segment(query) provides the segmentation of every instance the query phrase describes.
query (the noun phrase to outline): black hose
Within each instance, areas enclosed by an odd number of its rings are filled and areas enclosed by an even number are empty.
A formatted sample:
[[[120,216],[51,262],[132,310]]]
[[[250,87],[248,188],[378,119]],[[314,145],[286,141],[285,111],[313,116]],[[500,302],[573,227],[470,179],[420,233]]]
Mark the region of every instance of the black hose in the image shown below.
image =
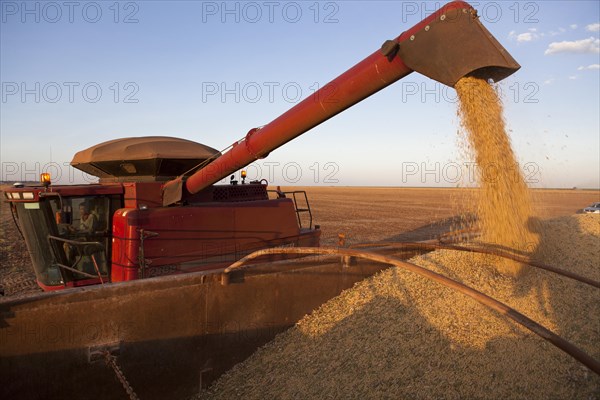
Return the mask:
[[[369,243],[353,245],[349,248],[367,248],[382,247],[430,250],[450,250],[486,254],[508,259],[537,268],[545,270],[589,285],[600,289],[600,282],[583,276],[564,269],[559,268],[531,260],[529,258],[513,255],[500,250],[491,250],[483,248],[478,248],[431,243],[413,242],[382,242],[378,243]]]

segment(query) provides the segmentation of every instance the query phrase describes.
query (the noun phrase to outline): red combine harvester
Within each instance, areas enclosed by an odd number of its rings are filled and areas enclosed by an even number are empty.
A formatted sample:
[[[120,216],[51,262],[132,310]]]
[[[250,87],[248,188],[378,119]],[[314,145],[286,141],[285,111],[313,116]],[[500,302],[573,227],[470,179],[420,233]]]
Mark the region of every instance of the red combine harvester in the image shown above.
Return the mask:
[[[335,262],[302,261],[267,264],[252,269],[252,274],[223,278],[225,266],[254,251],[271,247],[319,246],[320,229],[314,225],[305,192],[269,193],[266,181],[245,182],[245,177],[226,185],[214,184],[415,70],[450,87],[467,74],[498,81],[515,72],[520,66],[481,24],[473,7],[458,0],[448,4],[395,39],[386,41],[378,50],[267,125],[252,130],[223,154],[209,147],[182,139],[159,137],[118,139],[76,153],[71,165],[99,178],[99,184],[66,186],[52,185],[48,176],[44,176],[40,185],[10,188],[5,194],[29,249],[39,285],[48,292],[21,299],[0,301],[4,324],[0,331],[0,369],[5,382],[0,388],[3,398],[46,398],[59,397],[114,398],[123,390],[104,363],[94,363],[106,354],[118,355],[121,367],[142,398],[169,398],[189,396],[251,353],[307,313],[356,282],[386,267],[376,263],[363,263],[348,269]],[[46,332],[48,325],[57,328]]]
[[[258,249],[279,246],[318,246],[320,231],[312,228],[310,208],[305,192],[276,193],[269,199],[266,182],[239,182],[232,180],[230,185],[212,185],[194,194],[189,193],[169,206],[163,206],[163,188],[167,180],[187,178],[186,171],[192,171],[209,163],[221,155],[217,150],[188,140],[165,137],[140,137],[109,141],[77,153],[70,164],[99,178],[99,183],[90,185],[52,186],[47,180],[43,186],[14,188],[6,193],[19,222],[20,229],[31,253],[38,284],[46,291],[101,283],[127,281],[163,275],[221,268]]]

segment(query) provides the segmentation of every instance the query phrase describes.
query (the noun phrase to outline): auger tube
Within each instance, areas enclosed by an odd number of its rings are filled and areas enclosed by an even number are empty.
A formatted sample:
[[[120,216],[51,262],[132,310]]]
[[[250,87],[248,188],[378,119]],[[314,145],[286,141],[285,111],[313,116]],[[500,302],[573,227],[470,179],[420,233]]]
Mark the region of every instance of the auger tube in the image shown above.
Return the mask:
[[[289,110],[262,128],[251,129],[243,139],[233,144],[232,148],[185,180],[181,177],[163,184],[163,204],[168,205],[178,202],[187,194],[195,194],[258,159],[264,158],[272,151],[341,112],[415,71],[419,72],[449,86],[453,86],[462,76],[475,75],[485,79],[501,80],[518,70],[520,66],[479,21],[476,10],[464,1],[454,1],[446,5],[393,40],[386,40],[381,48],[333,80]]]

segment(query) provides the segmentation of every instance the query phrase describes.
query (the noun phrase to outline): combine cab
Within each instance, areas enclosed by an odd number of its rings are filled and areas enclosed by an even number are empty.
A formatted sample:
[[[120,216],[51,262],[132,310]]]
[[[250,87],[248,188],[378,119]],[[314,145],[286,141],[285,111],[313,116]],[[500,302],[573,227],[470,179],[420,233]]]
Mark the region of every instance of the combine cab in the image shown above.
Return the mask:
[[[273,247],[310,247],[319,245],[320,229],[313,226],[306,194],[269,193],[266,182],[231,181],[226,185],[215,184],[243,167],[416,70],[451,87],[466,74],[500,81],[520,67],[480,23],[475,10],[462,1],[451,2],[395,39],[385,41],[378,50],[264,127],[252,129],[225,153],[185,140],[159,137],[122,139],[104,143],[74,155],[73,166],[100,178],[98,185],[54,186],[46,175],[38,187],[15,187],[5,193],[29,249],[39,285],[51,293],[0,301],[2,316],[0,350],[1,398],[117,398],[133,385],[143,399],[183,398],[193,394],[314,308],[387,265],[369,262],[347,267],[335,259],[312,258],[268,264],[269,251],[249,269],[224,270],[225,266],[255,250]],[[337,98],[324,102],[333,87]]]

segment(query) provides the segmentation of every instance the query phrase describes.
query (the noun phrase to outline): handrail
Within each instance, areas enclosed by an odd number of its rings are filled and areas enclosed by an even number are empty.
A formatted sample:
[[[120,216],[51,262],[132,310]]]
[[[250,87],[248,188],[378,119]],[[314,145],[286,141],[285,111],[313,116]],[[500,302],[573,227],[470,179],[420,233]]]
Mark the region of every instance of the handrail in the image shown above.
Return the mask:
[[[52,235],[48,235],[47,237],[48,241],[53,240],[75,246],[92,246],[97,247],[99,251],[104,252],[106,248],[101,243],[96,241],[94,242],[80,241],[68,239]],[[99,278],[101,283],[104,284],[97,261],[93,254],[90,254],[97,276],[80,271],[75,268],[66,266],[66,265],[59,263],[53,264],[59,267],[84,276],[92,278]],[[80,256],[73,265],[77,264],[80,260],[82,256]]]
[[[69,244],[77,246],[88,245],[97,245],[101,247],[104,251],[104,247],[100,242],[96,241],[92,242],[82,241],[73,240],[60,237],[51,235],[46,236],[50,239],[51,239]]]
[[[300,190],[284,191],[270,189],[266,191],[269,193],[274,193],[278,195],[278,198],[288,198],[284,195],[292,195],[292,199],[294,203],[295,213],[296,211],[299,227],[303,228],[302,220],[300,216],[300,212],[308,212],[309,216],[309,224],[308,229],[312,228],[313,219],[312,212],[306,191]],[[306,205],[306,209],[299,209],[296,194],[302,194],[304,197]]]
[[[245,263],[260,256],[278,254],[327,254],[363,258],[382,263],[392,265],[407,270],[434,281],[468,296],[485,306],[502,314],[528,329],[542,338],[548,341],[587,367],[600,376],[600,362],[589,355],[570,342],[512,308],[497,300],[462,283],[417,265],[391,257],[375,253],[344,248],[321,248],[297,247],[295,248],[272,248],[257,251],[243,258],[226,268],[223,275],[243,267]]]
[[[309,224],[308,229],[312,228],[312,213],[310,205],[306,191],[296,190],[295,191],[285,192],[283,193],[291,193],[293,197],[294,204],[298,220],[300,228],[303,228],[302,224],[302,220],[300,216],[300,212],[308,212],[309,216]],[[304,197],[306,205],[306,209],[298,209],[298,202],[295,194],[302,194]]]
[[[60,263],[55,263],[52,265],[55,265],[59,267],[60,268],[68,270],[74,273],[76,273],[82,275],[86,277],[92,278],[94,279],[99,277],[100,276],[93,275],[76,269],[65,265]],[[103,283],[101,276],[100,278],[102,283]]]

